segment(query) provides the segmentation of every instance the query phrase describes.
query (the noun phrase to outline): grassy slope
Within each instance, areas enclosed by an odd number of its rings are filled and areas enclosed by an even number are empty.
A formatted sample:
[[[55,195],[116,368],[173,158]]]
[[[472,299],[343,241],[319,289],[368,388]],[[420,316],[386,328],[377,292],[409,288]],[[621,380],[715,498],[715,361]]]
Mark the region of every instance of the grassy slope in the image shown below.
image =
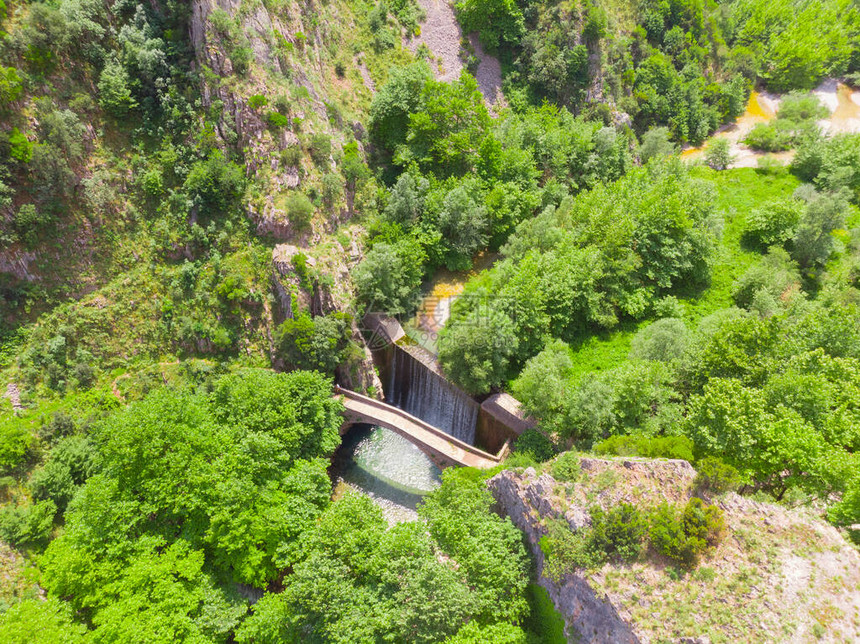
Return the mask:
[[[718,172],[699,166],[692,171],[695,176],[712,183],[716,192],[718,210],[723,214],[725,226],[719,246],[710,286],[700,294],[680,299],[686,311],[685,321],[692,325],[711,313],[732,306],[731,286],[748,268],[761,259],[761,255],[742,246],[741,237],[748,212],[769,200],[788,197],[799,184],[798,180],[786,172],[771,174],[748,168]],[[612,369],[626,361],[632,339],[638,329],[651,323],[647,321],[638,323],[621,324],[618,329],[590,337],[573,350],[574,374],[577,379],[591,372]]]

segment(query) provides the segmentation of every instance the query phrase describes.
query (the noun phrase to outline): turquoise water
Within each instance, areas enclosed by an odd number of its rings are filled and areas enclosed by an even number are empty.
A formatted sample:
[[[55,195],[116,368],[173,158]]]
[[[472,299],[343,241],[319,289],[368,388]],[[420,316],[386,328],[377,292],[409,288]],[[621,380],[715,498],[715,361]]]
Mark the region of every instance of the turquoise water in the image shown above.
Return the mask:
[[[390,430],[378,427],[356,426],[345,436],[335,463],[338,490],[354,489],[370,496],[383,510],[390,523],[413,520],[417,517],[415,510],[422,497],[440,485],[441,470],[422,452],[414,445]]]

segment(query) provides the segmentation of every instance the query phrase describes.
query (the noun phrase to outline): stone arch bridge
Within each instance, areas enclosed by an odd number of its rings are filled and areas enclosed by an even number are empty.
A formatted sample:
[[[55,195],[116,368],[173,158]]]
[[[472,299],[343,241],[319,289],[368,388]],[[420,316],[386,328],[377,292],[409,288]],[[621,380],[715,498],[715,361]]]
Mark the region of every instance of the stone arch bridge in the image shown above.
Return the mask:
[[[346,421],[341,430],[343,434],[352,423],[365,423],[385,427],[409,440],[441,466],[457,465],[488,469],[498,465],[510,450],[509,442],[505,443],[499,453],[494,455],[462,441],[394,406],[340,387],[335,385],[334,391],[344,404]]]

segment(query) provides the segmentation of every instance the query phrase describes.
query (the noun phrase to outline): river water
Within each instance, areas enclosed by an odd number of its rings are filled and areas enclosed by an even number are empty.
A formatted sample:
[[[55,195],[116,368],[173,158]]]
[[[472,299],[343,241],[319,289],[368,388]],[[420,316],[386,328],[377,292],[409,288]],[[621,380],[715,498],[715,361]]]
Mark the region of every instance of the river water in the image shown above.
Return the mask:
[[[347,490],[357,491],[368,495],[381,507],[387,520],[392,523],[414,520],[417,516],[415,509],[422,497],[440,485],[442,472],[426,455],[406,439],[385,428],[361,425],[355,427],[344,437],[333,464],[336,474],[335,499]]]

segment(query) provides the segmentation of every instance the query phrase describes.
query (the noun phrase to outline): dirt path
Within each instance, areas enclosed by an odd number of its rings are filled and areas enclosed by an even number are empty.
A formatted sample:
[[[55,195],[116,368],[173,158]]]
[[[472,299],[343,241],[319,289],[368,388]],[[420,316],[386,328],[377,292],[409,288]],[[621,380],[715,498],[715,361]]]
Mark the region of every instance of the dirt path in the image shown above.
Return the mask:
[[[407,42],[407,46],[414,54],[421,44],[425,44],[435,59],[431,63],[435,70],[437,79],[446,82],[455,81],[459,76],[464,66],[460,56],[460,41],[463,35],[455,16],[453,6],[446,0],[417,0],[427,17],[421,24],[421,35]],[[501,96],[501,70],[498,60],[484,52],[474,34],[470,39],[479,61],[476,77],[481,91],[488,105],[494,105]]]

